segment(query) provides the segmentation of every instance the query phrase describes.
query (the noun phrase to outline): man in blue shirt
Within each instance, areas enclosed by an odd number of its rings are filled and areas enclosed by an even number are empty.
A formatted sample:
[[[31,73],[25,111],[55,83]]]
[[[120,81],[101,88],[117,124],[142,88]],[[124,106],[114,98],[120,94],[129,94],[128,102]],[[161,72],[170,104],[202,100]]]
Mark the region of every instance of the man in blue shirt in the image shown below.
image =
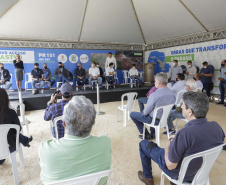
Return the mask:
[[[51,78],[51,71],[48,67],[47,69],[47,65],[45,62],[43,65],[43,70],[42,68],[44,76],[44,81],[47,82],[49,81],[51,86],[49,87],[52,87],[55,82],[55,80]]]
[[[147,123],[151,123],[152,121],[154,110],[159,107],[175,103],[175,96],[173,92],[167,87],[167,74],[163,73],[157,73],[155,77],[155,85],[158,89],[153,93],[149,96],[147,103],[143,111],[144,112],[131,112],[130,116],[133,121],[136,125],[138,129],[141,134],[143,133],[143,122]],[[145,132],[145,139],[154,139],[155,135],[155,129],[151,127],[150,129],[151,133],[148,132],[146,128]],[[161,117],[162,115],[162,110],[161,110],[157,112],[157,118],[155,124],[158,125]],[[142,139],[142,135],[137,136]]]
[[[152,174],[152,170],[151,161],[152,160],[158,164],[162,171],[173,179],[177,179],[178,177],[182,162],[184,158],[193,154],[201,152],[215,147],[221,145],[224,141],[225,135],[223,130],[218,123],[214,122],[208,122],[206,116],[209,109],[209,99],[205,94],[196,92],[186,92],[183,96],[183,100],[182,109],[183,115],[188,121],[183,129],[180,130],[175,136],[171,136],[166,144],[165,149],[158,147],[156,143],[145,140],[140,141],[140,154],[143,170],[138,172],[138,176],[142,182],[143,182],[147,185],[154,185],[154,179]],[[201,166],[203,161],[202,158],[196,158],[189,163],[186,174],[184,178],[184,182],[191,183],[195,175]]]
[[[39,91],[38,90],[34,91],[34,90],[36,87],[37,82],[39,84],[38,88],[42,88],[45,84],[43,80],[44,78],[43,72],[42,69],[39,68],[39,64],[37,63],[35,63],[34,66],[34,68],[31,72],[32,79],[32,83],[33,95],[39,93]]]
[[[203,67],[200,72],[201,74],[201,81],[203,84],[203,88],[205,89],[206,93],[207,96],[210,97],[210,91],[212,83],[212,77],[214,73],[214,69],[207,64],[209,63],[205,61],[204,63],[203,61]]]
[[[219,86],[219,88],[221,96],[221,101],[217,104],[224,104],[224,97],[226,90],[226,60],[223,60],[221,64],[220,77],[217,79],[220,81]],[[226,104],[224,105],[225,107],[226,105]]]
[[[173,67],[171,67],[169,74],[169,81],[171,82],[171,86],[173,86],[176,82],[176,78],[178,73],[183,73],[183,71],[181,67],[179,65],[178,67],[178,62],[179,61],[175,60],[173,62]]]

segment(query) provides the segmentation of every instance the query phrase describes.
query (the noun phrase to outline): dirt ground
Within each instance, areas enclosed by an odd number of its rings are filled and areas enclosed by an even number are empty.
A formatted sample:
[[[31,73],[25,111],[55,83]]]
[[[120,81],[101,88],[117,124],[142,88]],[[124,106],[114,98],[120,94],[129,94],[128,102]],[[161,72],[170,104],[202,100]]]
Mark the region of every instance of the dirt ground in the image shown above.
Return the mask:
[[[112,173],[108,182],[109,185],[142,185],[143,183],[138,179],[137,172],[142,169],[139,153],[139,144],[140,140],[138,137],[138,131],[135,125],[131,120],[127,121],[127,126],[123,128],[123,116],[121,111],[119,115],[119,122],[117,122],[117,107],[121,102],[112,102],[101,104],[101,111],[105,111],[105,115],[97,115],[96,122],[91,134],[96,136],[101,135],[106,135],[111,138],[112,152],[112,167],[111,165]],[[29,125],[30,133],[34,139],[31,144],[31,148],[23,148],[23,151],[25,163],[25,168],[20,168],[18,155],[17,159],[20,182],[21,185],[37,185],[41,184],[40,177],[40,169],[38,161],[38,148],[41,141],[51,139],[52,137],[50,130],[49,122],[43,121],[44,110],[40,110],[36,111],[26,112],[26,118],[32,122]],[[221,185],[225,184],[226,159],[225,157],[226,151],[222,151],[219,157],[213,167],[210,174],[210,181],[211,185]],[[226,131],[225,111],[226,107],[221,106],[211,103],[208,115],[208,120],[213,121],[217,121],[222,127]],[[7,185],[14,184],[11,163],[9,159],[2,165],[0,165],[0,185]],[[155,180],[155,184],[160,184],[160,179],[161,171],[155,163],[153,163],[153,173]],[[161,147],[164,147],[167,137],[168,136],[160,134]],[[184,122],[180,121],[179,128],[184,127]],[[135,111],[139,110],[137,102],[136,101]],[[165,179],[165,184],[169,185],[169,181]],[[26,130],[24,126],[25,134],[26,136]],[[160,131],[163,132],[164,128]]]

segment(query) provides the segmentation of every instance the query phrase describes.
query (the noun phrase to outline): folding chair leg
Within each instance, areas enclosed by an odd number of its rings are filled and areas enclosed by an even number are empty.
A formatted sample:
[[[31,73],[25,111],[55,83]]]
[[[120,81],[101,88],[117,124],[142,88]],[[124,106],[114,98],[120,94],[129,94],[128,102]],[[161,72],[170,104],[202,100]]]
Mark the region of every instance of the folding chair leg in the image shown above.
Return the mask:
[[[165,176],[163,172],[162,172],[161,176],[161,180],[160,185],[164,185]]]
[[[20,147],[19,149],[18,153],[19,151],[20,164],[23,169],[25,166],[24,162],[23,153],[21,146]]]
[[[11,160],[13,173],[14,177],[14,181],[16,185],[19,185],[19,179],[17,166],[16,157],[16,152],[14,152],[10,154],[10,158]]]
[[[156,142],[159,147],[160,147],[160,127],[158,126],[156,127],[155,128],[155,132]]]
[[[146,125],[144,123],[143,128],[143,141],[145,138],[145,133]]]
[[[131,120],[130,116],[130,112],[128,110],[128,120]]]
[[[26,117],[25,121],[27,132],[27,136],[31,136],[29,134],[29,130],[28,121]]]
[[[127,110],[125,110],[123,111],[124,115],[123,118],[124,116],[124,127],[126,127],[126,121],[127,117],[126,114]]]

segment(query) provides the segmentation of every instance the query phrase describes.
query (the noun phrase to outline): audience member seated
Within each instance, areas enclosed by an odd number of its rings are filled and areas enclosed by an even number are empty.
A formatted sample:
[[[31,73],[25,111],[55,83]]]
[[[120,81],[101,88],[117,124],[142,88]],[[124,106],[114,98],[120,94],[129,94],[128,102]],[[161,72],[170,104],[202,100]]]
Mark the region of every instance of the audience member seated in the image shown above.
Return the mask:
[[[177,179],[178,177],[182,162],[184,158],[193,154],[201,152],[210,149],[219,145],[223,144],[225,136],[224,132],[218,123],[214,122],[208,122],[206,116],[209,109],[209,100],[207,96],[203,93],[191,92],[186,92],[183,96],[183,103],[182,108],[183,116],[189,121],[184,128],[179,131],[175,136],[171,136],[167,142],[165,148],[161,148],[155,143],[151,141],[146,140],[142,140],[139,145],[140,149],[140,154],[143,170],[138,172],[139,179],[147,185],[154,185],[154,180],[152,172],[152,160],[157,163],[162,171],[173,179]],[[184,183],[191,183],[195,175],[201,166],[203,161],[202,158],[196,158],[190,162],[184,179]]]
[[[176,60],[173,61],[173,65],[170,69],[169,76],[169,82],[171,82],[171,86],[173,86],[176,82],[176,78],[178,73],[183,73],[183,71],[181,67],[179,66],[178,65],[178,61]]]
[[[100,67],[99,62],[96,62],[96,66],[100,71],[100,76],[102,79],[102,83],[105,82],[105,77],[103,71],[104,70]]]
[[[21,127],[19,119],[15,111],[9,107],[9,100],[8,95],[5,89],[1,88],[0,89],[0,125],[9,124],[14,124],[19,126],[21,131]],[[15,129],[10,129],[7,135],[7,142],[8,140],[9,149],[11,153],[15,151],[16,149],[16,136],[17,134]],[[32,136],[29,138],[19,133],[19,141],[23,146],[30,147],[29,141],[30,143],[32,140]],[[1,164],[6,160],[4,159],[2,160],[0,160],[0,164]]]
[[[56,78],[56,82],[60,82],[65,83],[65,82],[69,83],[71,81],[68,79],[69,75],[69,71],[65,68],[63,66],[62,62],[59,62],[58,64],[58,68],[55,69],[54,75]]]
[[[100,72],[99,68],[96,67],[96,63],[94,61],[93,63],[92,61],[91,66],[89,69],[89,77],[90,75],[89,79],[89,83],[90,87],[89,87],[91,90],[91,85],[92,85],[91,81],[96,80],[97,80],[100,87],[101,89],[102,87],[102,78],[100,76]]]
[[[147,104],[148,99],[150,95],[156,91],[157,89],[154,85],[148,92],[146,95],[146,97],[142,97],[138,98],[138,102],[140,110],[140,112],[143,112],[144,106],[144,104]]]
[[[8,70],[4,68],[4,64],[2,63],[0,63],[0,86],[3,85],[5,85],[4,89],[5,87],[5,89],[9,89],[12,85],[11,81],[10,83],[11,76]]]
[[[225,105],[224,103],[224,97],[226,90],[226,60],[223,60],[221,64],[220,77],[217,79],[220,81],[219,85],[220,95],[221,99],[220,97],[221,100],[217,103],[219,104],[224,104],[224,105],[225,107],[226,105],[226,103]]]
[[[170,114],[169,115],[167,122],[169,131],[170,134],[174,134],[175,133],[174,124],[173,126],[173,121],[178,118],[179,119],[186,119],[183,116],[181,106],[177,107],[176,108],[176,109],[171,110]],[[197,89],[197,85],[195,80],[192,79],[188,79],[185,84],[186,90],[188,91],[201,92],[201,91]],[[167,134],[167,131],[166,131],[162,134]],[[182,103],[181,104],[182,106]]]
[[[75,70],[75,79],[78,85],[78,86],[82,86],[87,83],[88,79],[86,77],[86,72],[84,68],[82,68],[82,64],[80,62],[79,64],[78,62],[77,67]]]
[[[176,78],[177,82],[170,88],[172,92],[173,91],[175,95],[176,97],[177,95],[177,93],[182,90],[185,89],[185,80],[184,82],[185,77],[184,74],[180,73],[177,74],[177,80]]]
[[[71,82],[73,82],[73,76],[72,72],[65,68],[64,64],[62,62],[62,68],[68,70],[68,75],[67,79]]]
[[[73,95],[73,91],[72,87],[69,83],[64,83],[61,87],[60,89],[60,93],[59,93],[62,98],[62,100],[58,103],[56,103],[57,98],[57,94],[53,94],[51,97],[50,102],[48,102],[48,104],[44,114],[44,120],[47,121],[52,120],[52,122],[55,118],[63,115],[64,106],[68,103]],[[60,138],[64,137],[64,128],[62,124],[62,121],[58,121],[57,124],[58,138]],[[55,131],[55,127],[52,128],[52,133],[53,137],[56,137]]]
[[[129,75],[132,81],[133,84],[135,81],[135,79],[138,81],[140,88],[142,84],[142,80],[139,76],[138,71],[136,68],[136,64],[132,64],[132,67],[129,71]]]
[[[51,78],[51,71],[48,67],[47,69],[47,64],[45,63],[44,62],[43,67],[42,71],[43,69],[44,78],[44,82],[50,82],[51,87],[54,85],[55,81],[55,80]]]
[[[202,74],[198,73],[196,75],[195,73],[195,78],[197,85],[197,89],[201,90],[201,92],[203,88],[203,84],[200,79],[201,79],[201,75]]]
[[[152,122],[154,109],[163,106],[176,103],[175,102],[175,96],[173,92],[167,87],[167,74],[163,73],[157,73],[155,77],[155,85],[158,89],[153,93],[149,96],[147,104],[144,109],[143,112],[131,112],[130,115],[131,118],[136,125],[138,129],[141,134],[143,133],[143,122],[147,123],[151,123]],[[151,127],[150,129],[151,133],[148,132],[146,128],[145,132],[145,139],[154,139],[155,133],[155,129]],[[162,115],[162,110],[159,110],[157,114],[157,118],[155,124],[156,125],[158,125],[161,117]],[[138,137],[142,139],[142,135],[138,135],[140,136]]]
[[[115,71],[113,67],[114,65],[115,64],[111,63],[110,62],[109,67],[106,68],[106,79],[109,85],[110,84],[114,84],[115,80],[114,77]],[[108,87],[111,88],[112,88],[112,86]]]
[[[43,70],[39,68],[39,64],[37,63],[34,64],[34,68],[31,72],[32,82],[32,89],[36,89],[37,87],[40,88],[44,87],[45,83],[44,81],[44,77]],[[34,92],[33,90],[33,95],[36,94],[40,93],[38,92],[40,91],[36,90]],[[36,86],[37,83],[39,83],[39,86]]]
[[[66,106],[65,106],[63,114],[63,125],[65,128],[65,136],[59,140],[53,140],[45,141],[40,144],[39,151],[39,161],[41,169],[41,179],[43,184],[61,180],[64,180],[93,173],[95,173],[110,169],[111,163],[111,143],[110,139],[106,136],[99,136],[99,137],[90,135],[93,126],[95,122],[96,114],[94,106],[90,100],[83,96],[74,96]],[[107,177],[102,178],[98,185],[102,185],[106,184]]]
[[[214,73],[214,69],[207,64],[209,63],[205,61],[204,63],[203,61],[203,67],[200,72],[201,74],[201,81],[203,84],[203,88],[205,89],[206,93],[207,96],[210,97],[210,94],[212,82],[212,77]]]

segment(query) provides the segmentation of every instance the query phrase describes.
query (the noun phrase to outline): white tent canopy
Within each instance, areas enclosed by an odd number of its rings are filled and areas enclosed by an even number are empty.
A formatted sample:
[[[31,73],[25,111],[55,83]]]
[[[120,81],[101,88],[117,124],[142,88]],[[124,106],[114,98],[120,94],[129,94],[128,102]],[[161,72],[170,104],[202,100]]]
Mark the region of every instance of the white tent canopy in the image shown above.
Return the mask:
[[[13,0],[0,0],[0,39],[50,41],[77,42],[96,43],[133,44],[144,45],[178,37],[211,31],[226,27],[226,15],[224,10],[226,6],[226,0],[133,0],[21,0],[17,1]]]

